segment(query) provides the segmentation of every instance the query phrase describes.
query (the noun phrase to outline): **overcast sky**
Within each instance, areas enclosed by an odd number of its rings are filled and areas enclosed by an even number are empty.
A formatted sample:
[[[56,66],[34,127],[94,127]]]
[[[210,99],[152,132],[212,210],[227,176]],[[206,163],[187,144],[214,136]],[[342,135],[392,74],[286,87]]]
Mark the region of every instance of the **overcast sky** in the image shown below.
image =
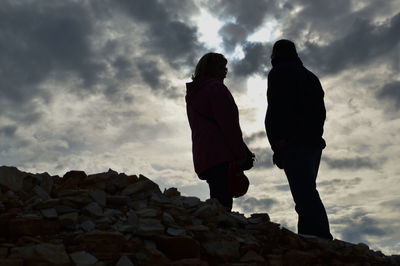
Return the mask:
[[[206,183],[197,179],[193,169],[190,133],[185,110],[185,87],[198,60],[205,53],[211,51],[223,53],[229,59],[227,83],[239,107],[242,130],[247,142],[258,158],[255,168],[248,172],[251,182],[248,194],[234,202],[234,210],[246,213],[268,212],[272,220],[296,232],[297,217],[284,173],[272,165],[270,148],[266,138],[263,121],[266,109],[266,79],[270,66],[269,57],[273,43],[282,37],[293,40],[306,67],[320,77],[325,93],[327,116],[324,135],[328,146],[324,151],[318,181],[318,187],[328,213],[334,237],[356,243],[363,242],[387,254],[400,253],[400,117],[400,2],[396,0],[375,1],[351,0],[322,1],[312,0],[285,1],[277,0],[92,0],[69,0],[59,1],[37,0],[0,0],[0,164],[15,166],[27,172],[46,172],[60,176],[72,169],[84,170],[89,174],[112,170],[129,174],[144,174],[163,187],[177,187],[182,193],[206,199],[209,195]]]

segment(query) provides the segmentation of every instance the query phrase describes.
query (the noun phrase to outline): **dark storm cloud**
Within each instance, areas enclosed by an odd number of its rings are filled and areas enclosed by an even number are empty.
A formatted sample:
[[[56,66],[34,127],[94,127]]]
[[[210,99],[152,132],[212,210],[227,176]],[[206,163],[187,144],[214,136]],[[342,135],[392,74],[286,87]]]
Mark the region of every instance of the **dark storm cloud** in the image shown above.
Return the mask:
[[[172,66],[179,69],[182,65],[188,65],[192,66],[197,58],[199,52],[204,50],[203,46],[197,41],[197,28],[188,24],[180,18],[186,18],[188,14],[192,14],[197,11],[197,7],[191,3],[173,1],[170,3],[167,1],[145,0],[127,1],[129,0],[121,0],[117,1],[121,5],[122,9],[131,19],[144,25],[147,29],[146,35],[140,37],[148,49],[149,53],[161,56]]]
[[[327,2],[315,0],[301,0],[299,1],[292,2],[292,9],[300,10],[293,15],[287,14],[288,18],[287,23],[283,29],[283,33],[286,38],[290,38],[296,40],[301,39],[305,34],[308,38],[313,32],[321,32],[331,34],[336,32],[334,31],[342,31],[344,30],[331,26],[337,23],[347,22],[348,21],[343,21],[350,12],[351,2],[347,0],[342,0]]]
[[[2,101],[22,105],[31,105],[28,114],[38,112],[36,105],[29,103],[31,99],[37,97],[46,102],[50,95],[41,88],[41,83],[50,79],[63,76],[54,76],[58,72],[62,72],[76,75],[80,81],[84,84],[83,88],[90,88],[96,81],[98,72],[104,67],[96,61],[90,48],[89,39],[93,31],[89,15],[83,7],[73,2],[42,2],[36,1],[25,3],[14,1],[3,1],[0,7],[0,62],[0,95]]]
[[[0,127],[0,135],[3,135],[7,137],[13,137],[15,134],[18,128],[16,125],[8,125]]]
[[[390,209],[392,211],[399,212],[400,210],[400,199],[395,199],[393,200],[381,202],[383,203],[379,204],[383,207]]]
[[[364,157],[342,158],[331,158],[327,156],[323,156],[322,161],[326,163],[330,168],[335,169],[360,169],[365,168],[374,169],[378,167],[379,163],[375,161],[368,157]]]
[[[256,155],[256,160],[254,164],[254,167],[260,169],[264,169],[273,167],[274,165],[272,161],[272,157],[273,153],[268,143],[265,131],[260,131],[244,137],[244,142],[249,146],[251,151]],[[261,140],[262,142],[262,147],[252,148],[256,143],[256,142]]]
[[[255,74],[266,75],[269,64],[269,56],[271,48],[271,44],[257,43],[253,43],[249,42],[251,43],[247,43],[243,46],[244,58],[240,60],[232,62],[233,68],[233,73],[237,76],[242,77],[246,77]]]
[[[227,23],[219,30],[219,34],[222,36],[223,42],[224,47],[226,51],[231,52],[235,49],[237,45],[245,42],[247,38],[247,33],[246,29],[239,25],[234,23]]]
[[[197,41],[197,28],[185,23],[198,9],[192,1],[107,1],[86,2],[70,1],[38,1],[3,1],[0,7],[0,87],[0,108],[2,116],[9,117],[14,121],[31,124],[41,120],[41,104],[47,105],[57,93],[58,86],[64,91],[69,91],[83,96],[92,93],[102,93],[111,100],[116,100],[115,96],[120,95],[128,104],[134,99],[125,91],[129,84],[143,85],[171,98],[177,97],[176,88],[163,78],[165,71],[159,67],[161,61],[176,70],[183,76],[188,65],[192,67],[203,50],[203,46]],[[130,28],[141,28],[145,33],[138,36],[130,36]],[[110,39],[109,33],[116,30],[126,36]],[[121,9],[131,19],[127,22],[120,19]],[[143,52],[140,58],[133,54],[138,46]],[[55,88],[46,87],[49,83],[55,84]],[[134,38],[135,43],[126,42],[130,38]],[[17,105],[19,110],[15,111]]]
[[[284,18],[285,23],[282,30],[282,37],[291,39],[296,42],[302,59],[306,65],[319,74],[334,74],[353,67],[362,67],[379,59],[398,68],[398,60],[399,54],[396,48],[400,46],[400,14],[388,18],[390,3],[381,4],[373,3],[368,3],[362,8],[354,11],[354,6],[350,1],[342,0],[335,2],[323,3],[319,1],[298,1],[294,3],[278,5],[275,1],[264,1],[260,0],[249,3],[244,1],[217,1],[209,6],[210,11],[228,22],[219,31],[227,51],[231,51],[238,45],[242,46],[245,57],[234,64],[234,74],[239,77],[246,77],[253,74],[264,74],[269,66],[269,56],[272,44],[258,43],[247,43],[245,39],[263,23],[268,16],[274,16],[278,18]],[[377,14],[388,19],[376,23]],[[293,15],[288,12],[294,9],[301,10]],[[324,42],[318,42],[313,40],[324,40]],[[250,8],[245,8],[248,4]]]
[[[253,31],[263,24],[267,16],[277,16],[280,14],[279,9],[278,2],[273,0],[252,0],[248,1],[234,0],[228,1],[218,0],[216,1],[208,1],[207,4],[209,11],[217,15],[223,20],[234,20],[238,24],[250,31]]]
[[[248,37],[262,26],[267,17],[279,17],[282,13],[282,7],[279,6],[278,1],[272,0],[260,0],[242,1],[238,0],[230,1],[224,1],[221,0],[217,1],[208,1],[206,6],[210,12],[214,14],[224,21],[230,21],[221,28],[219,32],[222,37],[226,51],[233,51],[237,45],[241,45],[245,43]]]
[[[266,135],[265,131],[261,131],[254,133],[249,136],[245,136],[244,139],[245,143],[249,145],[250,145],[256,141],[260,139],[262,139],[266,140]]]
[[[362,181],[363,180],[359,177],[354,177],[356,178],[340,178],[342,179],[337,178],[328,180],[320,181],[319,180],[318,185],[324,192],[324,194],[334,194],[338,191],[340,191],[346,189],[350,189],[358,186]]]
[[[281,184],[283,185],[278,185],[274,186],[274,188],[280,191],[290,191],[290,188],[288,184]]]
[[[368,213],[362,210],[357,210],[356,212],[344,218],[339,219],[335,220],[333,219],[331,220],[332,224],[337,224],[337,223],[345,225],[345,228],[341,230],[341,238],[347,241],[357,243],[362,242],[368,244],[367,237],[382,237],[387,236],[391,234],[390,229],[385,228],[381,221],[377,219],[368,216]]]
[[[270,211],[271,209],[279,203],[278,201],[274,199],[268,198],[257,199],[253,197],[249,197],[245,198],[246,197],[242,197],[240,198],[239,198],[234,201],[237,206],[247,213],[266,212]]]
[[[305,50],[303,50],[303,60],[314,69],[318,69],[318,73],[329,74],[334,74],[352,67],[356,67],[364,65],[374,61],[380,58],[386,58],[390,64],[390,57],[395,55],[395,48],[398,44],[400,40],[400,35],[396,33],[400,32],[400,14],[398,14],[383,24],[375,24],[368,20],[360,18],[355,20],[351,26],[351,31],[344,37],[333,41],[326,45],[320,45],[310,42],[305,42]]]
[[[256,156],[256,160],[254,164],[254,167],[260,169],[272,168],[274,165],[272,161],[272,151],[266,144],[265,148],[251,148],[251,150]]]
[[[147,84],[152,88],[157,90],[160,86],[161,82],[160,78],[161,78],[162,73],[159,69],[156,62],[154,61],[143,61],[138,63],[138,67],[142,78],[145,82]]]
[[[400,110],[400,81],[394,81],[384,85],[381,89],[377,94],[377,96],[379,99],[391,102],[397,110]]]
[[[90,46],[89,38],[92,33],[92,25],[87,12],[83,7],[70,2],[51,2],[45,2],[40,5],[28,4],[1,4],[0,24],[1,30],[0,40],[1,46],[2,74],[6,79],[2,79],[3,85],[7,90],[1,90],[17,101],[30,96],[26,91],[32,91],[36,85],[48,77],[51,72],[57,70],[69,71],[77,73],[87,86],[93,84],[97,78],[96,72],[103,67],[95,61]]]
[[[133,65],[133,61],[128,59],[128,58],[121,55],[120,55],[115,57],[115,58],[112,62],[112,66],[116,72],[115,78],[118,80],[130,80],[130,79],[135,77],[135,73],[136,73]]]
[[[368,2],[361,9],[355,10],[354,5],[351,1],[342,0],[333,2],[309,1],[297,1],[295,5],[300,11],[293,15],[289,15],[287,22],[282,30],[284,38],[289,38],[296,42],[300,48],[300,55],[305,63],[320,74],[334,74],[352,67],[360,67],[375,61],[376,59],[386,60],[388,65],[395,59],[396,47],[399,43],[400,39],[400,13],[390,18],[390,10],[391,2],[380,3],[376,2]]]

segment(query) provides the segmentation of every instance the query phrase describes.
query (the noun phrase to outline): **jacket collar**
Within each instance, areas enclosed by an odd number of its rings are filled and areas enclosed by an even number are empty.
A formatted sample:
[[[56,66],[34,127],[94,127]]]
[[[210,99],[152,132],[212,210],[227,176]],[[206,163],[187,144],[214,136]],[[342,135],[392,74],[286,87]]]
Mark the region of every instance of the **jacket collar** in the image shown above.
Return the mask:
[[[300,58],[298,57],[295,57],[291,58],[284,58],[272,59],[271,62],[272,66],[275,67],[281,64],[289,63],[303,65],[303,64]]]

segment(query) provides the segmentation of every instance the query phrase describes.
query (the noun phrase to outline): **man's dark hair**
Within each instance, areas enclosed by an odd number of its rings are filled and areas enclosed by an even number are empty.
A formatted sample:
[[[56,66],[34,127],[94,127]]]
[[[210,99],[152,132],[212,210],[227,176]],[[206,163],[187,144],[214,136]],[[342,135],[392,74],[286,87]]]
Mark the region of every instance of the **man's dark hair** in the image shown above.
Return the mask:
[[[284,39],[283,39],[276,41],[273,47],[271,57],[272,59],[281,58],[286,58],[286,59],[290,58],[294,58],[298,57],[297,51],[295,45],[292,41]]]

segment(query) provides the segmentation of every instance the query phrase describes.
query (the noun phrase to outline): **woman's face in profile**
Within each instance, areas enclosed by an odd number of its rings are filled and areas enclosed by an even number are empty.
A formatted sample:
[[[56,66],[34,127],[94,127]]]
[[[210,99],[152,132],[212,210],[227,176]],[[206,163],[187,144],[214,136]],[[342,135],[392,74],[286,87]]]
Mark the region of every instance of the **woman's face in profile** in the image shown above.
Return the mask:
[[[217,73],[217,78],[223,81],[226,78],[228,71],[226,64],[221,66],[220,66]]]

